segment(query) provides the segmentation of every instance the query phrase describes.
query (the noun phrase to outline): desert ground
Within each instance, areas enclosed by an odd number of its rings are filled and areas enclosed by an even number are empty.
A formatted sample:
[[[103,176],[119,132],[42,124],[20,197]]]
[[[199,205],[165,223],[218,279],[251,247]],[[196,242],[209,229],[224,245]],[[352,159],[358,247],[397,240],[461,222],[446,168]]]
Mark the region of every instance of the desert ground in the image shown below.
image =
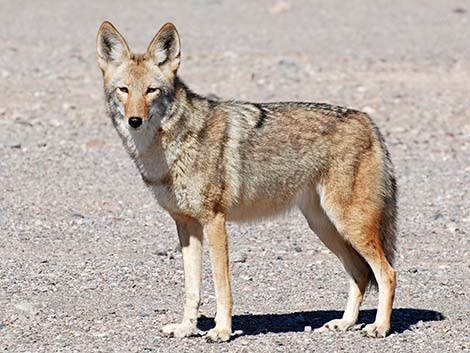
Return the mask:
[[[470,2],[454,0],[360,0],[356,1],[280,0],[242,1],[203,0],[179,1],[1,1],[0,12],[0,352],[470,352]],[[339,261],[317,240],[298,211],[253,225],[228,224],[234,301],[234,329],[244,332],[226,344],[210,344],[202,337],[179,339],[162,337],[158,329],[181,318],[183,293],[182,262],[173,221],[153,200],[105,113],[101,73],[96,64],[95,37],[102,20],[112,20],[136,52],[143,51],[163,23],[171,21],[177,26],[183,43],[180,76],[195,92],[233,99],[256,101],[305,101],[326,102],[362,110],[370,114],[385,136],[396,170],[399,188],[399,246],[396,264],[398,282],[391,333],[385,340],[362,337],[359,328],[374,319],[378,293],[368,293],[356,329],[343,333],[318,333],[314,331],[330,319],[340,317],[346,303],[348,280]],[[203,332],[213,325],[215,302],[208,256],[206,251],[200,328]]]

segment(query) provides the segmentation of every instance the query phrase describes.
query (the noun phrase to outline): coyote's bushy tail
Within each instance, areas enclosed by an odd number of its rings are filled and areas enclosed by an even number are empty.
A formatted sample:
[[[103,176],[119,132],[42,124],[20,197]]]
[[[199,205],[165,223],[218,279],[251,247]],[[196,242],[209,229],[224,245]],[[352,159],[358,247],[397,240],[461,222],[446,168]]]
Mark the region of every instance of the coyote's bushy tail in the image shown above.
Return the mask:
[[[394,169],[386,146],[383,137],[377,127],[374,124],[374,131],[382,153],[382,166],[381,187],[380,191],[384,201],[384,206],[380,221],[380,239],[386,257],[389,263],[393,265],[395,258],[397,235],[397,218],[398,214],[397,199],[397,188],[396,179],[394,175]],[[369,276],[369,281],[372,287],[376,287],[377,285],[376,280],[371,270]]]

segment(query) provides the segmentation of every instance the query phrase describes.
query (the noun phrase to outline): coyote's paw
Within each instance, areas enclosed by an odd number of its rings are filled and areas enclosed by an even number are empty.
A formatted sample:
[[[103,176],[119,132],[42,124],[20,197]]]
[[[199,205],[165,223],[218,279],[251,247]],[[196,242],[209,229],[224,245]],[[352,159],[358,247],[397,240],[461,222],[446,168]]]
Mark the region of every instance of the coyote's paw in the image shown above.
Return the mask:
[[[321,327],[316,330],[316,332],[320,332],[321,333],[330,331],[337,332],[343,332],[347,331],[350,327],[354,326],[355,322],[350,320],[344,319],[336,319],[330,321]]]
[[[366,325],[362,330],[362,333],[366,336],[376,338],[385,338],[389,329],[389,325],[382,325],[374,323]]]
[[[231,337],[231,330],[227,329],[224,329],[214,328],[210,330],[209,330],[206,335],[206,340],[209,342],[215,342],[217,343],[229,341]]]
[[[178,338],[194,336],[198,334],[198,331],[195,325],[190,323],[181,323],[179,324],[170,324],[166,325],[161,329],[161,333],[165,336],[176,337]]]

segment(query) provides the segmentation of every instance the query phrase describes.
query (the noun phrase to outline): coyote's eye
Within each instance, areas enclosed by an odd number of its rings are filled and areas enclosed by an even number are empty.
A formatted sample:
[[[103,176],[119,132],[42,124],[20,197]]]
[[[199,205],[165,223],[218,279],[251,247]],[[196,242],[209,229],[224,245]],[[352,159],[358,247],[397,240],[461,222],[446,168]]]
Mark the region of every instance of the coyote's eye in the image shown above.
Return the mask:
[[[118,90],[124,93],[128,93],[128,88],[126,87],[118,87]]]
[[[157,88],[152,87],[148,87],[147,92],[146,90],[146,94],[149,94],[154,93],[160,90]]]

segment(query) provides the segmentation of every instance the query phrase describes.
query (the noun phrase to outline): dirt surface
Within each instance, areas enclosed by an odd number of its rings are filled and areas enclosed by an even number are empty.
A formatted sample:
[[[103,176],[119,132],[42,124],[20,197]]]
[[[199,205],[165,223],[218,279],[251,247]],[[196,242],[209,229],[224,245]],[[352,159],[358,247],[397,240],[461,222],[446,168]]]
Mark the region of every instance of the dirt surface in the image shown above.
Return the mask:
[[[169,352],[468,352],[470,339],[470,117],[469,94],[470,70],[470,6],[467,1],[393,0],[323,1],[225,1],[219,0],[165,1],[3,1],[1,5],[0,72],[0,351],[13,352]],[[183,298],[182,258],[178,251],[175,225],[150,196],[104,111],[101,75],[95,61],[95,34],[104,19],[113,21],[137,51],[143,50],[164,21],[173,21],[181,33],[183,49],[181,76],[196,92],[252,101],[300,100],[335,103],[366,111],[374,118],[386,137],[397,172],[400,192],[399,251],[397,263],[398,283],[391,335],[385,339],[367,339],[356,330],[341,334],[308,332],[341,315],[347,296],[347,278],[337,259],[324,248],[298,213],[254,225],[229,225],[234,299],[234,330],[244,330],[244,334],[223,345],[208,344],[202,337],[181,340],[161,337],[158,329],[181,318]],[[205,264],[201,330],[212,326],[215,311],[215,301],[208,260]],[[370,292],[364,304],[359,323],[372,322],[378,295]]]

